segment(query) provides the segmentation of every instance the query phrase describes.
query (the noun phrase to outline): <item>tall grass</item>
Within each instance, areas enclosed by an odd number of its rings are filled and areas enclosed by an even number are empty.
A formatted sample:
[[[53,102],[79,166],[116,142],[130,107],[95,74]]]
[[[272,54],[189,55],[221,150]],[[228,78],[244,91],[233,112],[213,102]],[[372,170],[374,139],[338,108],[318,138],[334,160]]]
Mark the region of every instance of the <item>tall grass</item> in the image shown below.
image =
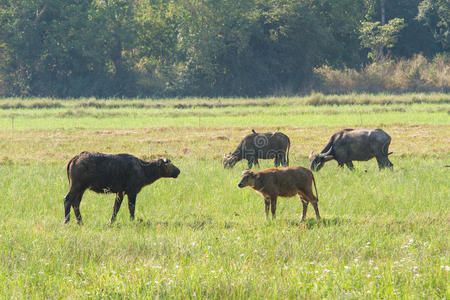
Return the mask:
[[[410,59],[401,59],[397,61],[387,60],[382,61],[371,64],[359,71],[354,69],[345,68],[341,70],[333,69],[327,66],[320,67],[315,70],[319,82],[316,89],[328,94],[357,93],[375,93],[386,92],[390,93],[421,92],[437,92],[448,93],[450,90],[450,56],[443,55],[439,55],[430,61],[421,55],[417,55]]]
[[[267,107],[309,105],[359,105],[374,104],[385,105],[398,104],[405,105],[421,103],[436,104],[450,104],[450,95],[447,93],[414,93],[397,95],[385,93],[375,94],[364,93],[360,94],[340,95],[326,95],[319,93],[312,93],[311,95],[286,97],[242,98],[188,98],[180,99],[176,98],[166,99],[99,99],[91,98],[69,99],[29,98],[0,98],[0,112],[6,112],[27,111],[36,112],[36,109],[71,112],[76,114],[78,111],[93,110],[95,109],[103,111],[121,109],[130,109],[138,111],[172,109],[179,111],[199,110],[210,109],[232,109],[236,108],[241,109],[254,108],[259,109]]]

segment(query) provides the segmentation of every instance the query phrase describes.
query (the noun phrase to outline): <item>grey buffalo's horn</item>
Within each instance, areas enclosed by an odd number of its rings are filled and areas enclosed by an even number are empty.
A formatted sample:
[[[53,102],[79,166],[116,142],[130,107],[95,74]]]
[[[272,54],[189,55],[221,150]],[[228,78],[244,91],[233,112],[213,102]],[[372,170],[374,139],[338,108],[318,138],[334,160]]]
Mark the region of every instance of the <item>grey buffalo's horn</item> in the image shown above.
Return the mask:
[[[325,153],[321,153],[320,156],[323,157],[330,155],[330,154],[332,151],[332,147],[333,149],[332,145],[329,150]]]

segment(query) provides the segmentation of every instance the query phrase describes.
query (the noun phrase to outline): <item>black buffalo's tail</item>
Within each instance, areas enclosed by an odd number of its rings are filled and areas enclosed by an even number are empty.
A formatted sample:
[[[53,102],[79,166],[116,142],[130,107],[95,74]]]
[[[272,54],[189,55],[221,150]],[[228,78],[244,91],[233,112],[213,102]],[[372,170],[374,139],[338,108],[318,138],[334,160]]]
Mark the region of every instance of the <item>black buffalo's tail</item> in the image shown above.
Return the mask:
[[[311,171],[312,179],[314,185],[316,196],[317,202],[319,201],[318,194],[317,190],[316,185],[315,179],[313,174]]]
[[[70,173],[70,167],[74,160],[75,160],[76,156],[74,157],[68,162],[66,167],[67,177],[70,183],[70,176],[69,171]]]
[[[286,163],[288,167],[289,165],[289,156],[290,144],[290,140],[288,137],[287,142],[288,142],[287,145],[287,150],[285,156],[286,154]]]
[[[391,155],[394,152],[388,152],[388,149],[391,139],[389,139],[383,144],[382,149],[382,153],[387,156]]]

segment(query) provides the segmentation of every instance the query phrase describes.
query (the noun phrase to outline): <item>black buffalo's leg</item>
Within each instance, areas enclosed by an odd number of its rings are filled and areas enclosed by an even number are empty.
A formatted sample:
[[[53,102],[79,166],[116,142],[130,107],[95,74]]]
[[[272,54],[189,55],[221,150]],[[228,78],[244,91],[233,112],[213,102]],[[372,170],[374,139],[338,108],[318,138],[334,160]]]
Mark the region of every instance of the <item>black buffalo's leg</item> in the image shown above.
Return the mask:
[[[393,163],[389,160],[387,156],[385,158],[387,167],[391,169],[393,169]]]
[[[72,202],[72,207],[74,211],[77,220],[77,224],[81,225],[82,223],[82,217],[80,211],[80,204],[83,194],[83,192],[80,192],[77,196]]]
[[[251,169],[253,164],[253,158],[249,158],[247,159],[248,163],[248,169]]]
[[[379,169],[383,169],[385,166],[383,160],[384,159],[380,156],[376,156],[376,158]]]
[[[70,220],[70,211],[72,200],[73,199],[75,195],[70,191],[64,198],[64,212],[65,210],[64,217],[64,223],[67,224]]]
[[[275,159],[274,163],[275,167],[277,167],[281,165],[284,165],[283,161],[283,157],[278,153],[276,154],[275,155]]]
[[[270,207],[270,198],[266,198],[264,199],[265,203],[265,208],[266,220],[268,219]]]
[[[256,158],[255,156],[254,161],[255,166],[259,167],[259,162],[257,156]]]
[[[123,192],[118,192],[120,193],[116,193],[115,201],[114,205],[113,212],[112,216],[110,220],[110,224],[111,224],[115,221],[117,214],[120,209],[123,199]]]
[[[135,217],[135,210],[136,198],[136,194],[132,193],[130,194],[128,194],[128,206],[130,214],[130,220],[133,221]]]
[[[277,197],[271,197],[271,207],[272,219],[275,219],[276,217],[276,211],[277,201]]]
[[[354,170],[354,166],[352,162],[353,161],[350,161],[345,163],[347,167],[351,170]]]
[[[284,167],[288,166],[287,165],[286,153],[282,153],[281,156],[281,165]]]
[[[303,208],[301,221],[305,221],[304,220],[306,216],[309,202],[308,202],[304,199],[303,199],[301,195],[299,196],[301,201],[302,201]]]
[[[379,155],[380,156],[376,156],[376,158],[378,165],[379,169],[382,169],[386,167],[393,168],[393,164],[390,161],[387,156]]]
[[[280,165],[280,160],[279,162],[278,156],[275,156],[274,162],[274,166],[277,167]]]

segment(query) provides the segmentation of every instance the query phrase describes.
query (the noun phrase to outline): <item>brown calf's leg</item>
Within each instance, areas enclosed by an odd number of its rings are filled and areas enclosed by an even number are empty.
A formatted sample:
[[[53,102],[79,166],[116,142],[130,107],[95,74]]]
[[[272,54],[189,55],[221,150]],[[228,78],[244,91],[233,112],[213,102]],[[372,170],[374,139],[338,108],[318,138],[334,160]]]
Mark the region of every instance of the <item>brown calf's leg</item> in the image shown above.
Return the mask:
[[[120,209],[123,199],[123,192],[118,192],[120,193],[116,193],[115,201],[114,205],[113,212],[112,216],[110,220],[110,224],[111,224],[115,221],[117,214]]]
[[[321,218],[319,212],[318,206],[318,202],[312,202],[312,204],[314,208],[316,216],[316,217],[319,221]]]
[[[309,204],[301,195],[299,196],[303,206],[303,208],[301,222],[303,222],[306,216],[307,212],[308,204]]]
[[[268,218],[270,207],[270,198],[264,198],[265,203],[265,207],[266,221]]]
[[[276,197],[271,197],[271,207],[272,219],[275,219],[276,217],[276,209],[277,201],[277,197],[275,196]]]

